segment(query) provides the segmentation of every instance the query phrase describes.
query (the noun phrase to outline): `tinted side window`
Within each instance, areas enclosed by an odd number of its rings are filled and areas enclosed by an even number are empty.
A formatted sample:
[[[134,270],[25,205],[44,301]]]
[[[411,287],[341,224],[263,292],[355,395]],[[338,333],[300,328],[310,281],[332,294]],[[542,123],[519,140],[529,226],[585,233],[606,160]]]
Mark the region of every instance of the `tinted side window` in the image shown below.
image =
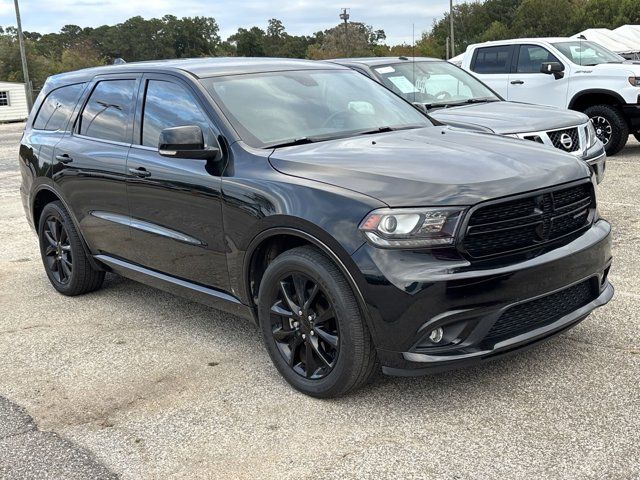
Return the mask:
[[[84,84],[76,84],[57,89],[51,92],[44,101],[37,115],[33,125],[34,129],[53,131],[60,130],[64,130],[84,88]]]
[[[150,80],[147,85],[142,125],[142,145],[157,148],[161,131],[166,128],[179,126],[196,125],[201,126],[206,144],[210,133],[209,124],[200,108],[188,91],[181,86],[170,82],[157,80]]]
[[[504,46],[486,47],[477,49],[475,61],[472,70],[478,73],[485,74],[510,73],[511,46],[506,45]]]
[[[82,113],[79,131],[81,135],[102,139],[121,142],[128,142],[127,135],[127,127],[130,121],[131,112],[133,108],[133,98],[136,80],[106,80],[98,83],[92,93]]]
[[[517,73],[540,73],[541,64],[545,62],[560,62],[557,58],[547,50],[542,47],[534,45],[521,45],[520,47],[517,68]]]

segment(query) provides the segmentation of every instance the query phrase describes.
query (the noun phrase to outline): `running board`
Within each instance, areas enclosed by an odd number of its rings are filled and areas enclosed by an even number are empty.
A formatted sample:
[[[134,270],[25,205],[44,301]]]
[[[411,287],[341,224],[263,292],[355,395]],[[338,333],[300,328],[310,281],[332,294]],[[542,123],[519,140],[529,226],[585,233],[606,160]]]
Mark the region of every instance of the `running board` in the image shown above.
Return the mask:
[[[237,298],[227,293],[200,285],[162,273],[116,258],[106,255],[95,255],[93,258],[105,265],[113,272],[130,279],[162,290],[215,308],[255,322],[253,311],[249,306],[245,305]]]

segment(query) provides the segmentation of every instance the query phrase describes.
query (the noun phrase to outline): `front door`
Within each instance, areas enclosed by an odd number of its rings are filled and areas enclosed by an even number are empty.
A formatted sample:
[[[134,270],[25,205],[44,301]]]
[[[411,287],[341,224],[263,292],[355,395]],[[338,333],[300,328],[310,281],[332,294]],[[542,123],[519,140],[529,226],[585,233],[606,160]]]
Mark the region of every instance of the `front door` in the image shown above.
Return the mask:
[[[159,134],[163,129],[176,126],[197,125],[202,129],[207,145],[211,144],[215,134],[215,128],[192,87],[181,79],[168,75],[149,75],[143,77],[139,95],[143,100],[137,108],[135,138],[127,160],[127,189],[131,215],[132,237],[131,259],[142,266],[202,285],[227,290],[228,282],[221,202],[221,179],[206,160],[168,158],[160,155],[158,149]]]
[[[540,72],[542,62],[561,62],[545,48],[537,45],[527,45],[520,45],[514,70],[509,77],[509,83],[508,100],[513,101],[546,105],[564,108],[566,104],[566,99],[569,79],[565,77],[556,79],[553,75]]]

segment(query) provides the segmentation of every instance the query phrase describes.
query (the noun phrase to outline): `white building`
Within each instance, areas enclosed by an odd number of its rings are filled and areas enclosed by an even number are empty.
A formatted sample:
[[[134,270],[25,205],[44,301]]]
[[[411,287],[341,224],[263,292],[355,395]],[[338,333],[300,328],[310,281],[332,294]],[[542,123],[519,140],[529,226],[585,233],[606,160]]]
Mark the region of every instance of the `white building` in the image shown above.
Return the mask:
[[[0,81],[0,123],[4,122],[25,120],[29,115],[27,104],[25,86],[23,83],[9,82]]]

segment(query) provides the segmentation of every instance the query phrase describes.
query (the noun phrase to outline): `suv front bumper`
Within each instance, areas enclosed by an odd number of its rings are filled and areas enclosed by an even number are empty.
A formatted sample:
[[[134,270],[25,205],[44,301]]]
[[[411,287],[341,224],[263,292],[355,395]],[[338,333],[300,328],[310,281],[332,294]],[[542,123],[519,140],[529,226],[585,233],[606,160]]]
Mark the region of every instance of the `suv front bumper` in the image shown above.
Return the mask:
[[[463,259],[436,253],[382,250],[366,245],[353,254],[353,258],[365,277],[367,286],[363,294],[367,306],[370,328],[384,372],[396,375],[413,375],[436,372],[465,366],[529,346],[575,325],[596,308],[607,303],[612,298],[614,290],[607,277],[611,261],[610,224],[600,219],[590,229],[570,243],[533,258],[513,264],[476,266]],[[519,305],[542,305],[542,311],[549,311],[546,300],[582,284],[589,285],[589,299],[558,316],[524,319],[522,328],[497,338],[490,335],[505,313]],[[429,345],[429,332],[442,327],[446,338],[443,344]]]

